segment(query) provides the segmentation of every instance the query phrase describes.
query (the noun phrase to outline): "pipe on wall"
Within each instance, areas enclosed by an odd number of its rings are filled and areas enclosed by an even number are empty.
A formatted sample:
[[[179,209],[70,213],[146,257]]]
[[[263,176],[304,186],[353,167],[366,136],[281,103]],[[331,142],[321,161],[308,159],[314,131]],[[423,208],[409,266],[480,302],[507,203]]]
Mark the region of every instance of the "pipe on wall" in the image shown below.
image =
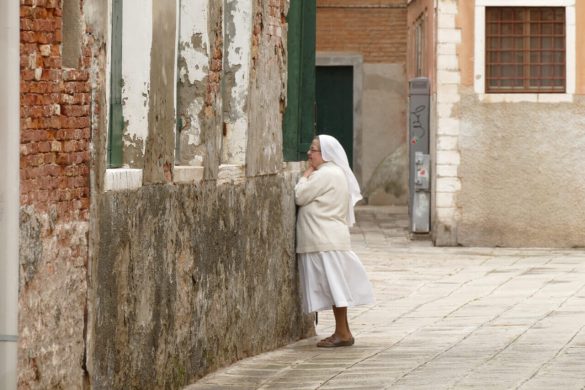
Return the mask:
[[[0,389],[17,389],[17,344],[18,322],[19,222],[19,187],[20,101],[19,86],[20,82],[19,23],[19,0],[0,1],[0,52],[2,56],[0,63],[0,120]]]

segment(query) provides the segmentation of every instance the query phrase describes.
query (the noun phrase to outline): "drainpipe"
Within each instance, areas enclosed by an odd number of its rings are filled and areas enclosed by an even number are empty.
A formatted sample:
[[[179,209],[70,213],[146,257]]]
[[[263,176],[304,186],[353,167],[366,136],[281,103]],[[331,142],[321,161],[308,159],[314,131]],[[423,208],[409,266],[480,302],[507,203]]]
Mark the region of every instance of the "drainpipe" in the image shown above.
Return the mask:
[[[19,174],[20,124],[20,94],[19,85],[20,81],[19,24],[19,9],[20,1],[14,0],[2,1],[0,3],[0,52],[2,56],[0,63],[0,120],[0,389],[16,389],[17,381],[18,286],[19,274]]]

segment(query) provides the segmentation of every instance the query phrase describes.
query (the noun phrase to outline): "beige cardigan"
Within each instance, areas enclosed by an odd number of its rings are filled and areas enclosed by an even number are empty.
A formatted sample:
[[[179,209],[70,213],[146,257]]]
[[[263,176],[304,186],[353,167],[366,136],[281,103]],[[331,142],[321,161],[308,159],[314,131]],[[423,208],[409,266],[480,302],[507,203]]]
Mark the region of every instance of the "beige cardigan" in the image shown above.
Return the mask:
[[[318,170],[314,171],[308,178],[302,177],[295,187],[295,201],[300,207],[297,219],[296,230],[297,238],[296,253],[302,253],[338,250],[351,250],[350,235],[346,220],[348,211],[349,197],[347,182],[343,170],[333,163],[327,162],[319,166]]]

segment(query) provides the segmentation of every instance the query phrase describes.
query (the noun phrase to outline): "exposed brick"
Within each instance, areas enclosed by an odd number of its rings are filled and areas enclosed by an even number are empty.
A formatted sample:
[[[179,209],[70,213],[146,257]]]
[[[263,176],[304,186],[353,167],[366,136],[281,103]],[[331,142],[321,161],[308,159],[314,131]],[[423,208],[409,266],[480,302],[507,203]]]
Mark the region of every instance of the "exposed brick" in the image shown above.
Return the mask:
[[[70,117],[83,117],[81,116],[87,117],[89,114],[89,105],[63,105],[61,111],[63,115]]]
[[[86,70],[81,71],[81,70],[72,69],[68,69],[64,71],[63,72],[63,80],[66,81],[87,81],[89,78],[89,72]]]
[[[329,0],[318,0],[317,5],[317,51],[346,52],[357,52],[363,54],[365,62],[374,63],[405,63],[407,47],[407,12],[405,7],[379,7],[384,4],[399,5],[405,5],[405,0],[367,1]],[[370,8],[358,7],[370,4]]]
[[[21,120],[21,204],[33,206],[39,210],[46,210],[47,192],[58,186],[67,190],[52,200],[62,203],[58,209],[57,218],[64,221],[74,218],[87,218],[87,213],[72,214],[71,210],[83,210],[89,206],[89,201],[71,203],[76,191],[81,190],[78,195],[89,196],[89,145],[90,131],[89,108],[91,87],[89,79],[92,52],[89,46],[83,46],[80,68],[62,69],[61,47],[63,18],[62,20],[62,0],[20,0],[20,14]],[[90,35],[79,40],[92,42]]]

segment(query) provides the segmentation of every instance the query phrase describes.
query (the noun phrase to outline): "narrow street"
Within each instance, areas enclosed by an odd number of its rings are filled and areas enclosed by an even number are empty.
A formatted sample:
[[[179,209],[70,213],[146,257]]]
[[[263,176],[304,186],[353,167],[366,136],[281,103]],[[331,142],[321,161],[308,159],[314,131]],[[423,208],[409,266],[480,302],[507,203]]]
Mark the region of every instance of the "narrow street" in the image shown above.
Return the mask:
[[[354,248],[366,266],[375,289],[377,302],[375,306],[350,309],[350,322],[356,341],[355,346],[328,350],[314,347],[317,340],[332,333],[333,319],[329,312],[321,313],[316,337],[298,342],[272,352],[244,360],[203,378],[187,390],[232,388],[245,389],[585,389],[585,252],[577,250],[502,249],[480,248],[433,248],[428,241],[409,241],[406,237],[406,217],[401,209],[363,207],[358,210],[358,225],[351,231]]]

